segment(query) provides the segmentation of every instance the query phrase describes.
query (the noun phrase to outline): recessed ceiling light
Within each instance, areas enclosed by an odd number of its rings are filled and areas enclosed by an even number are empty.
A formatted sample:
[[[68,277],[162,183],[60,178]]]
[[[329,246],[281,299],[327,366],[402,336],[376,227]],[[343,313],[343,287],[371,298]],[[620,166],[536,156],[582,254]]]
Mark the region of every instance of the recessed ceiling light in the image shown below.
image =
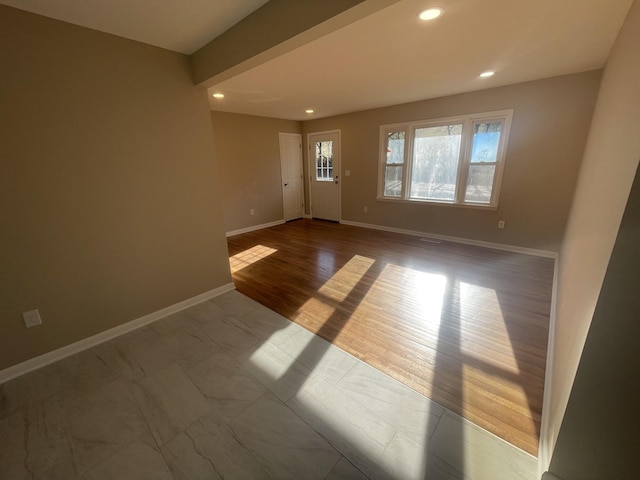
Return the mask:
[[[224,94],[222,93],[213,93],[213,95],[212,96],[217,99],[220,99],[224,98]]]
[[[482,73],[479,76],[483,78],[487,78],[492,76],[496,73],[493,71],[486,71]]]
[[[314,110],[313,109],[308,109],[304,111],[308,114],[310,114],[314,113]]]
[[[432,7],[421,12],[418,16],[420,20],[426,21],[435,19],[442,15],[444,13],[444,9],[440,7]]]

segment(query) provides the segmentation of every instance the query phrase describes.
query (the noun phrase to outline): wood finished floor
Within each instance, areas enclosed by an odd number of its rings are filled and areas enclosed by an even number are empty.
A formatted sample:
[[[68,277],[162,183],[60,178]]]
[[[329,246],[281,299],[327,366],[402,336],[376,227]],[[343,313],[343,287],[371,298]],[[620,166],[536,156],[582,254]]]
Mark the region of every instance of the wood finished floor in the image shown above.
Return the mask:
[[[416,237],[306,219],[228,238],[231,269],[238,290],[383,372],[529,453],[537,456],[554,262],[550,259],[449,242],[432,243]]]

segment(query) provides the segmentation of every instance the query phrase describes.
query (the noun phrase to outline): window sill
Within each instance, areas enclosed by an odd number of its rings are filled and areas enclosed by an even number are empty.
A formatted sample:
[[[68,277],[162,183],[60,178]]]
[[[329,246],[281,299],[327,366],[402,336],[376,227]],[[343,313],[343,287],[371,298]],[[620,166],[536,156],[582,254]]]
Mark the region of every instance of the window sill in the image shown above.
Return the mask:
[[[383,197],[379,196],[375,199],[380,202],[391,203],[406,204],[430,206],[438,206],[458,208],[462,208],[487,211],[498,211],[498,205],[480,204],[465,204],[445,202],[441,202],[430,200],[420,200],[414,199],[410,200],[406,199]]]

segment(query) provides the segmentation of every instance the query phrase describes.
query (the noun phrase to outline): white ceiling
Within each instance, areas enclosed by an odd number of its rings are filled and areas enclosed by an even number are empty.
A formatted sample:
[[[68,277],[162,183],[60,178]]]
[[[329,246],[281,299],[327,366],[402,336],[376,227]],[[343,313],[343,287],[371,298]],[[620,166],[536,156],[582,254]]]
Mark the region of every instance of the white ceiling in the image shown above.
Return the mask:
[[[189,0],[185,1],[169,0],[0,0],[0,3],[41,15],[186,54],[191,54],[266,3],[269,0]]]
[[[603,67],[632,0],[406,0],[401,1],[334,32],[213,86],[209,92],[222,91],[226,96],[221,102],[210,97],[211,109],[298,120],[324,117],[349,112],[482,89]],[[187,54],[192,53],[264,4],[267,0],[189,0],[183,3],[172,0],[0,0],[4,4],[50,17]],[[416,19],[420,10],[435,4],[444,8],[446,13],[434,22],[422,23]],[[496,70],[495,76],[488,79],[477,78],[483,70]],[[308,107],[316,111],[311,117],[304,112]]]
[[[211,109],[299,120],[322,117],[544,78],[603,67],[632,0],[436,0],[435,4],[445,8],[444,16],[429,23],[419,22],[416,16],[422,9],[433,4],[430,0],[404,0],[335,32],[212,87],[209,92],[220,91],[227,95],[221,102],[210,97]],[[495,70],[496,74],[487,80],[477,76],[486,70]],[[307,107],[316,110],[313,115],[304,114]]]

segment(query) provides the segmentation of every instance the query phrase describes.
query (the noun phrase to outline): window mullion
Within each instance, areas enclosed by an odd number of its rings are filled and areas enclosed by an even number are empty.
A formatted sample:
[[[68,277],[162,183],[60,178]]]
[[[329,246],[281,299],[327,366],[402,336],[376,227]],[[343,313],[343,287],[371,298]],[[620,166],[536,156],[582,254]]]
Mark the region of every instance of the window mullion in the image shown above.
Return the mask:
[[[385,182],[386,166],[386,153],[388,146],[388,135],[389,129],[381,127],[380,141],[380,145],[379,172],[379,183],[378,190],[379,188],[378,196],[385,197],[386,180]]]
[[[502,133],[500,137],[500,141],[496,158],[490,201],[490,205],[495,206],[497,205],[497,198],[499,194],[501,181],[502,181],[502,174],[504,166],[504,160],[506,147],[510,132],[511,114],[510,114],[500,119],[502,126]]]
[[[408,193],[407,186],[411,179],[411,172],[413,160],[414,129],[410,124],[405,129],[405,141],[403,173],[403,179],[401,189],[401,198],[407,200],[409,195]]]
[[[465,195],[470,165],[470,159],[472,150],[473,132],[473,121],[468,119],[464,121],[462,129],[462,142],[460,153],[455,200],[455,203],[462,204],[465,202]]]

